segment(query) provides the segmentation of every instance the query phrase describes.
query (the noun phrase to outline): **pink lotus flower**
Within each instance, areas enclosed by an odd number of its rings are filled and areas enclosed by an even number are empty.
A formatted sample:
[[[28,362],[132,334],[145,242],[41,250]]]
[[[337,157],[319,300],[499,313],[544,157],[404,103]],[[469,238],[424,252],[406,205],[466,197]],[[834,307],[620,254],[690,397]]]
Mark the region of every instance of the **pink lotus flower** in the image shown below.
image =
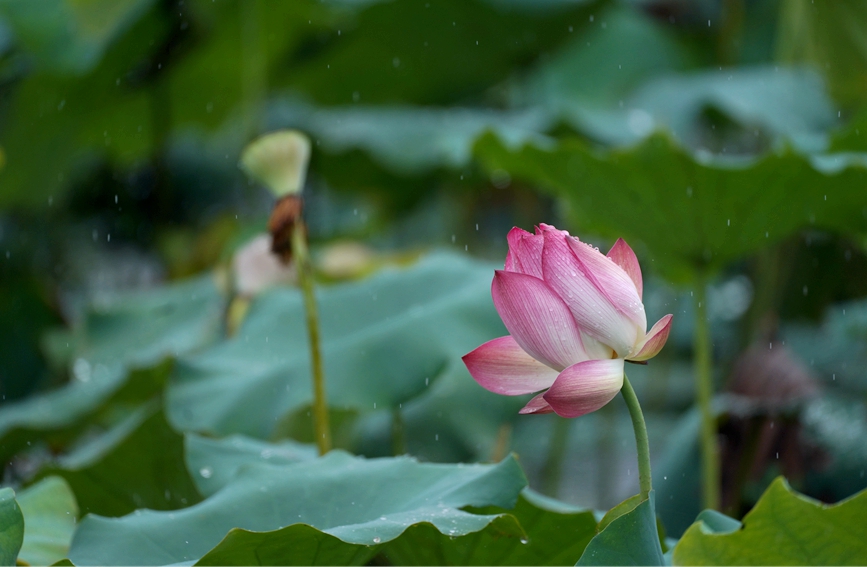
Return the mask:
[[[544,390],[530,401],[519,413],[555,413],[564,417],[576,417],[599,409],[611,400],[623,386],[624,361],[643,362],[653,357],[662,349],[669,335],[672,315],[663,316],[648,333],[642,297],[642,276],[635,252],[620,238],[606,255],[553,226],[541,224],[533,235],[516,227],[508,235],[509,250],[503,270],[497,270],[492,284],[493,302],[510,335],[487,342],[462,358],[470,373],[483,388],[504,395],[520,395]]]

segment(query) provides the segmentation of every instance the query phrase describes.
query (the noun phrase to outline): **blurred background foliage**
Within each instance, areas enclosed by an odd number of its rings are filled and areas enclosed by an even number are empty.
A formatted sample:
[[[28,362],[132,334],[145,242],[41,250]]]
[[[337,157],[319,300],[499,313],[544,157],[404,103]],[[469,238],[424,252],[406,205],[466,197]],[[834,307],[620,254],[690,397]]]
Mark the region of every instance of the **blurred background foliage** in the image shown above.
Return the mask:
[[[857,0],[390,0],[2,0],[0,4],[0,439],[5,483],[28,483],[52,473],[68,480],[82,511],[118,516],[140,507],[171,510],[201,500],[199,469],[182,463],[186,442],[240,434],[250,443],[310,441],[306,351],[300,300],[289,287],[254,297],[238,330],[225,323],[232,287],[229,267],[233,252],[264,227],[272,202],[265,190],[248,182],[237,167],[239,152],[257,134],[289,126],[309,133],[314,149],[306,192],[307,214],[320,277],[326,359],[337,445],[371,457],[406,452],[434,461],[488,461],[516,450],[535,487],[562,499],[605,510],[630,493],[635,476],[609,474],[633,466],[628,417],[618,404],[571,423],[550,416],[515,419],[522,400],[487,395],[466,375],[459,356],[504,331],[488,298],[491,269],[504,258],[507,229],[548,221],[602,246],[623,235],[636,249],[646,275],[648,319],[676,313],[670,345],[651,365],[630,372],[648,411],[661,513],[671,534],[679,535],[699,510],[692,366],[693,291],[708,281],[708,313],[713,331],[725,505],[733,516],[746,511],[777,472],[811,496],[834,502],[867,485],[867,255],[867,4]],[[129,460],[132,446],[171,447],[163,453],[147,464]],[[125,494],[105,482],[121,469],[135,491]]]

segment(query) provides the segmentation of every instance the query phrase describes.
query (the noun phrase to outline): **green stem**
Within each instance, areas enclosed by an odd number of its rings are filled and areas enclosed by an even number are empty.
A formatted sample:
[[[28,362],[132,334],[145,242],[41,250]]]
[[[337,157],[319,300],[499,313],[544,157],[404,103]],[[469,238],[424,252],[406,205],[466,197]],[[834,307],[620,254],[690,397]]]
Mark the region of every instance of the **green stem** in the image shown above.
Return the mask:
[[[701,415],[702,490],[704,507],[715,510],[720,509],[720,467],[718,450],[716,441],[717,425],[712,405],[713,392],[711,346],[706,303],[706,281],[704,277],[699,276],[695,292],[696,312],[694,344],[694,359],[697,399]]]
[[[292,253],[300,286],[303,294],[310,348],[314,403],[313,407],[314,431],[320,455],[327,453],[331,448],[331,436],[329,424],[329,417],[325,389],[325,382],[320,344],[319,324],[314,289],[312,267],[307,246],[306,231],[303,220],[299,218],[294,225],[292,235]]]
[[[642,500],[648,499],[652,488],[652,484],[649,443],[645,420],[637,397],[625,373],[621,392],[628,408],[632,422],[636,441],[638,462],[640,493]]]

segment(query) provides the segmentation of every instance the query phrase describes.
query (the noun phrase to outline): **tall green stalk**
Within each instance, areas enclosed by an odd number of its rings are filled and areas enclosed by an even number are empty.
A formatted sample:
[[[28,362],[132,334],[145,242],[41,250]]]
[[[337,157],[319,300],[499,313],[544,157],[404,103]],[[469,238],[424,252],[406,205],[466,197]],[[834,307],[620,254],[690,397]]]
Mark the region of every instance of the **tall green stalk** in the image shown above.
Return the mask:
[[[695,305],[694,370],[696,385],[697,399],[701,415],[701,428],[702,484],[703,507],[715,510],[720,510],[720,466],[718,449],[716,440],[717,430],[716,418],[712,405],[713,392],[711,342],[707,315],[706,280],[703,275],[698,278],[695,294]]]
[[[624,380],[621,392],[628,408],[633,426],[637,449],[640,495],[642,500],[646,500],[649,496],[652,489],[652,484],[649,443],[646,425],[639,401],[627,376],[624,373]]]
[[[299,283],[303,294],[310,349],[314,401],[313,408],[314,430],[317,445],[320,455],[327,453],[332,447],[328,409],[325,390],[325,382],[321,352],[319,324],[314,289],[312,266],[307,245],[306,229],[302,219],[298,218],[294,223],[292,235],[292,254],[296,269]]]

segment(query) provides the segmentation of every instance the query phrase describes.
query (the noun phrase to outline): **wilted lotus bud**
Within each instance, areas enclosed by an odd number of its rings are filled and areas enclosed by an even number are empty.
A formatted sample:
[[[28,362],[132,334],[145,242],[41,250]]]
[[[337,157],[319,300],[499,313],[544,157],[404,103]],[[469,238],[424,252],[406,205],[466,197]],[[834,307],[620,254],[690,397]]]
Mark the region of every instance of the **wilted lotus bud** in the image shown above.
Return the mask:
[[[292,256],[292,236],[296,223],[300,222],[303,209],[303,202],[300,196],[294,195],[286,195],[278,201],[275,204],[268,222],[268,229],[271,236],[271,251],[285,263],[289,263]]]
[[[299,193],[303,187],[311,151],[310,139],[304,134],[295,130],[282,130],[267,134],[251,142],[245,149],[242,155],[240,165],[256,181],[263,184],[278,198]]]
[[[293,130],[282,130],[265,135],[250,143],[244,151],[241,158],[241,167],[253,178],[264,185],[278,198],[268,224],[268,229],[272,236],[271,249],[285,264],[290,262],[292,255],[292,234],[296,224],[301,218],[303,204],[300,194],[303,187],[311,150],[309,138],[301,132]]]

